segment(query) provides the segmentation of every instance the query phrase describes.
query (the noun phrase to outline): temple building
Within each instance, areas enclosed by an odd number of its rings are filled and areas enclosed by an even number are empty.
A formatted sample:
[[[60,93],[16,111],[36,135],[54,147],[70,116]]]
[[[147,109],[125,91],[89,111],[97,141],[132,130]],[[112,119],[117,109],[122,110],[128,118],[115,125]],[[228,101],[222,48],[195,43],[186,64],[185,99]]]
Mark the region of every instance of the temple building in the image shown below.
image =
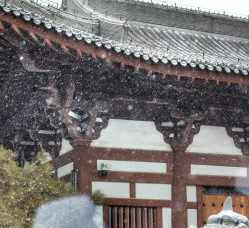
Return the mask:
[[[203,227],[210,215],[218,213],[223,207],[224,201],[228,195],[232,197],[234,211],[249,217],[249,89],[249,20],[224,14],[217,14],[201,11],[131,0],[63,0],[62,6],[54,3],[44,4],[42,0],[0,0],[0,144],[15,151],[17,164],[22,167],[25,163],[34,161],[39,150],[46,151],[53,163],[58,177],[71,181],[78,192],[90,195],[99,190],[106,197],[98,210],[105,228],[172,228]]]

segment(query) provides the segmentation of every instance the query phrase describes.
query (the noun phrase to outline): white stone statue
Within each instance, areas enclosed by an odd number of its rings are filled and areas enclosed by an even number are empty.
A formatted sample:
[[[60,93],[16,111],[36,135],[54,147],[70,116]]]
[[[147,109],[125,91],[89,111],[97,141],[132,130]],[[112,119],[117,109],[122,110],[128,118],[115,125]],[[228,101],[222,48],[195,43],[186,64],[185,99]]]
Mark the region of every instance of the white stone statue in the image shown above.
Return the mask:
[[[249,222],[248,218],[244,216],[233,211],[232,204],[232,199],[231,197],[227,197],[226,201],[225,199],[224,205],[222,211],[215,215],[212,215],[208,218],[206,227],[205,228],[230,228],[249,228]]]

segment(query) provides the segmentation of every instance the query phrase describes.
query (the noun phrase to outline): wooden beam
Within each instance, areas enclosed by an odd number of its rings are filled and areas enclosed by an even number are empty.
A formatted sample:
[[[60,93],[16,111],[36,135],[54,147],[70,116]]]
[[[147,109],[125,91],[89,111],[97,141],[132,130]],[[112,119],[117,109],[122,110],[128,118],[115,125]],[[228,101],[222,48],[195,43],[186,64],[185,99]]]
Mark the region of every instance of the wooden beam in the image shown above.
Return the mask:
[[[171,208],[172,204],[172,202],[167,200],[154,200],[136,199],[132,199],[114,198],[106,198],[104,201],[104,205],[115,206],[128,206],[145,207],[164,207]]]
[[[186,161],[190,164],[208,165],[225,166],[245,167],[249,167],[249,156],[241,155],[232,155],[212,154],[204,154],[190,153],[186,153],[184,156],[185,161]]]
[[[112,148],[90,147],[88,151],[83,153],[84,148],[78,141],[78,143],[75,147],[77,151],[82,155],[79,156],[87,156],[87,152],[91,158],[97,160],[113,160],[128,161],[132,161],[153,162],[159,162],[172,164],[172,155],[173,153],[169,151],[159,151],[136,149],[130,149]],[[170,166],[169,165],[169,169],[168,172],[172,171]]]
[[[192,185],[208,186],[219,187],[245,187],[249,188],[249,178],[239,177],[233,177],[215,176],[199,176],[189,175],[187,178],[187,184]]]
[[[124,182],[128,182],[135,183],[133,182],[140,183],[151,183],[170,184],[172,181],[172,174],[165,174],[147,173],[143,173],[129,172],[131,173],[125,172],[113,172],[109,171],[107,175],[107,176],[102,177],[98,175],[97,171],[95,169],[95,175],[91,178],[93,178],[93,181],[111,181]]]
[[[85,146],[86,147],[81,148],[81,152],[77,151],[79,162],[78,160],[79,167],[77,167],[79,170],[79,189],[80,193],[84,194],[91,195],[92,191],[92,182],[93,170],[95,170],[97,169],[96,164],[86,157],[81,157],[80,154],[81,153],[85,154],[83,153],[85,152],[87,154],[89,147]]]
[[[202,210],[203,197],[203,193],[204,189],[202,186],[197,186],[197,224],[199,228],[203,226]]]
[[[157,210],[156,214],[157,216],[156,221],[157,219],[157,224],[156,222],[157,228],[163,228],[163,220],[162,207],[158,207]]]
[[[130,182],[130,198],[136,198],[136,183],[134,182]]]

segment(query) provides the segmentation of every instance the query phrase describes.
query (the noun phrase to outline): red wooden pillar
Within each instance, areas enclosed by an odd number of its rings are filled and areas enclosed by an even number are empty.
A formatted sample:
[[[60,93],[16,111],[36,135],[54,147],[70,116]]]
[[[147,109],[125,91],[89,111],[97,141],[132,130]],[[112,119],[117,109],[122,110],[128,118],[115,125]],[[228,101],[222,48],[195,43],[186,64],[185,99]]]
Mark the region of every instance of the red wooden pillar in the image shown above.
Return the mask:
[[[186,179],[188,174],[188,170],[187,163],[184,159],[186,157],[184,156],[186,148],[180,147],[174,147],[173,152],[173,170],[172,191],[172,227],[175,228],[187,228],[187,212],[186,191]]]
[[[79,171],[78,180],[79,193],[84,194],[91,195],[91,190],[93,171],[94,170],[93,165],[94,165],[92,161],[91,154],[89,150],[90,148],[91,141],[77,140],[75,141],[74,142],[74,147],[76,148],[78,155],[79,160],[77,162],[77,167]]]

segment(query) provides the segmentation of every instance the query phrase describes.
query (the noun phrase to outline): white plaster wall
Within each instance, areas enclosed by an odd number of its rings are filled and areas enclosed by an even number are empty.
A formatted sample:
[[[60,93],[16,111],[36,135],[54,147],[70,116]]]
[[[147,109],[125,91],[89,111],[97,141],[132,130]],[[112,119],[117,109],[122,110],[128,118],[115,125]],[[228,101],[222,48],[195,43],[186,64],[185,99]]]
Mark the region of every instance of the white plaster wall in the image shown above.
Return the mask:
[[[113,198],[130,198],[130,187],[129,183],[115,182],[92,182],[92,192],[94,192],[98,190],[102,192],[106,197]]]
[[[97,169],[100,170],[101,170],[101,166],[102,164],[106,165],[106,169],[112,171],[129,172],[133,172],[152,173],[167,173],[167,165],[166,163],[146,162],[125,161],[106,160],[98,160],[97,163]]]
[[[163,224],[163,228],[172,228],[172,209],[170,208],[163,208],[162,211]]]
[[[187,202],[197,202],[197,195],[196,186],[186,186]]]
[[[170,146],[164,142],[163,138],[160,132],[157,131],[155,127],[154,122],[144,121],[121,120],[117,119],[110,119],[109,123],[107,128],[103,130],[100,138],[92,143],[91,146],[96,147],[118,148],[133,149],[153,150],[166,151],[171,151]]]
[[[60,178],[65,176],[71,174],[72,171],[74,167],[73,163],[72,162],[68,164],[57,169],[57,176]]]
[[[188,228],[197,228],[197,210],[195,209],[187,209],[187,220]]]
[[[204,165],[196,165],[192,164],[191,167],[191,174],[194,175],[200,175],[219,176],[224,176],[241,177],[247,177],[247,168],[239,167],[218,166]]]
[[[171,200],[171,185],[169,184],[154,184],[140,183],[136,183],[136,198],[141,199],[161,200]]]
[[[64,138],[63,137],[62,142],[61,149],[59,153],[60,156],[69,152],[72,150],[73,150],[73,148],[71,144],[70,145],[69,140],[67,140]],[[45,155],[45,159],[44,163],[51,161],[52,161],[52,158],[49,153],[45,152],[44,155]]]
[[[201,128],[199,134],[195,135],[194,139],[192,144],[188,147],[187,152],[198,153],[220,154],[233,155],[242,155],[241,151],[236,147],[235,146],[232,138],[228,136],[225,128],[223,127],[209,126],[201,126]]]
[[[103,215],[103,206],[97,206],[96,209],[93,220],[96,226],[96,228],[104,228],[104,223],[103,218],[104,220]]]
[[[63,138],[62,140],[62,144],[60,152],[60,155],[64,154],[71,151],[72,149],[73,151],[73,148],[69,141],[70,140],[67,140]]]

